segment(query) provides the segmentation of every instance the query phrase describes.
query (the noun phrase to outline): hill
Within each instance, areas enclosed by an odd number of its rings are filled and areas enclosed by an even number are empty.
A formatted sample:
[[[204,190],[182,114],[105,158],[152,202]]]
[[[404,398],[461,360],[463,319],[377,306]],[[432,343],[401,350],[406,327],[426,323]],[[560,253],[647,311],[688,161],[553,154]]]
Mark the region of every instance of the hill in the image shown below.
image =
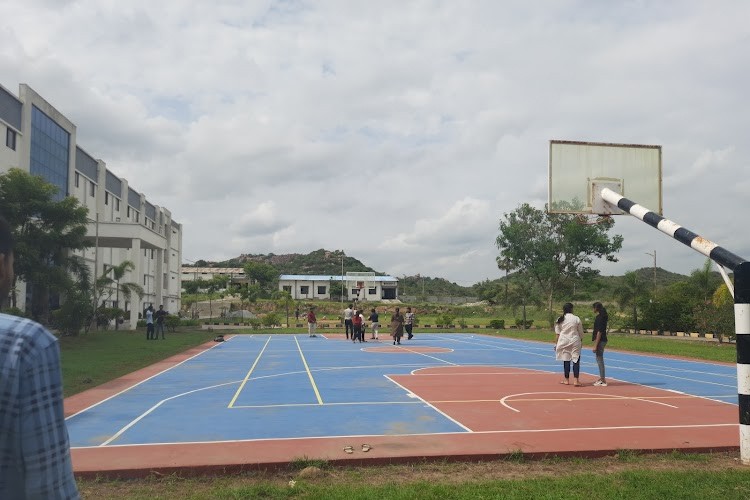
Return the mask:
[[[341,250],[332,251],[321,249],[305,254],[242,254],[237,257],[224,261],[215,262],[200,260],[195,263],[197,267],[209,266],[222,267],[242,267],[249,262],[259,262],[273,265],[280,274],[303,274],[340,275],[343,267],[344,272],[374,272],[378,275],[384,275],[388,273],[375,270],[354,257],[348,256]],[[506,280],[513,280],[513,273],[508,276],[476,284],[470,287],[464,287],[443,278],[417,275],[398,277],[401,295],[416,295],[465,297],[481,295],[480,291],[483,287],[504,285]],[[612,301],[617,288],[621,286],[624,277],[599,275],[591,279],[575,283],[573,289],[565,293],[578,300],[595,300]],[[656,288],[662,288],[679,281],[686,280],[686,276],[658,268],[646,267],[634,271],[646,287],[652,288],[656,280]]]

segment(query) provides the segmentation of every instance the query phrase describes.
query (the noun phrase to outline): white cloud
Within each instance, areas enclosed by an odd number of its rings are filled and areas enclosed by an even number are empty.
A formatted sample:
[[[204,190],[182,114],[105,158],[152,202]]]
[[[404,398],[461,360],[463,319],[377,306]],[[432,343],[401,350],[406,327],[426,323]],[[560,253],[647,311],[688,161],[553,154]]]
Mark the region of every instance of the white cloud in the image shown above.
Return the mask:
[[[306,252],[320,248],[341,249],[382,272],[439,276],[467,285],[497,275],[495,240],[499,218],[525,201],[540,207],[546,202],[548,140],[554,139],[663,144],[665,215],[737,252],[750,249],[739,224],[745,211],[747,159],[745,96],[750,74],[746,42],[750,4],[743,1],[681,2],[679,8],[656,1],[597,3],[569,0],[539,5],[533,2],[277,2],[93,1],[61,2],[0,0],[0,10],[9,14],[0,28],[0,83],[10,89],[27,82],[77,125],[77,142],[155,204],[168,207],[185,228],[184,245],[186,258],[223,259],[243,253]],[[620,218],[615,229],[626,237],[620,264],[600,264],[607,275],[651,264],[644,253],[656,249],[663,267],[683,273],[701,265],[702,257],[639,222]]]

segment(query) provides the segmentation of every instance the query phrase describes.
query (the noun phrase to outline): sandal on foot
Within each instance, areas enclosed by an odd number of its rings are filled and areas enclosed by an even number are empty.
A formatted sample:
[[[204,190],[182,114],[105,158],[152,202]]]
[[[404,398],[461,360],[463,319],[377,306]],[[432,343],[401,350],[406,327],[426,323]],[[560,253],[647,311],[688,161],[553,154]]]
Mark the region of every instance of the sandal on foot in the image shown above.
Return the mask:
[[[567,381],[560,381],[559,383],[563,385],[569,385],[569,382]]]
[[[372,450],[372,446],[368,444],[362,444],[362,451],[364,452],[368,452],[371,448]]]
[[[351,446],[345,446],[342,450],[348,454],[352,454],[354,451],[353,447]]]

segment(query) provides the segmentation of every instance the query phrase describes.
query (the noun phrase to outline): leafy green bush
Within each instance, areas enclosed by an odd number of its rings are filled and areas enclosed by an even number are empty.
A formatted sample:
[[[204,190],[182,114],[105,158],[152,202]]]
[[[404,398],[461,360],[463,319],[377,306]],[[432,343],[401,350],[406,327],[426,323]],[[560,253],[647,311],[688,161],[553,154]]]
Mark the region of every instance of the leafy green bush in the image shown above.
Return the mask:
[[[254,329],[258,329],[261,327],[262,323],[260,318],[255,317],[247,319],[247,323]]]
[[[516,319],[515,321],[515,325],[520,328],[527,329],[531,328],[533,324],[534,320],[527,320],[526,319],[525,324],[523,319]]]
[[[440,314],[437,318],[437,320],[438,324],[445,325],[451,325],[455,319],[455,315],[445,312],[447,313]]]
[[[504,319],[491,319],[488,325],[490,328],[497,329],[504,329],[505,327],[505,323]]]
[[[277,313],[271,312],[262,317],[262,322],[263,326],[271,327],[276,326],[281,324],[281,321]]]

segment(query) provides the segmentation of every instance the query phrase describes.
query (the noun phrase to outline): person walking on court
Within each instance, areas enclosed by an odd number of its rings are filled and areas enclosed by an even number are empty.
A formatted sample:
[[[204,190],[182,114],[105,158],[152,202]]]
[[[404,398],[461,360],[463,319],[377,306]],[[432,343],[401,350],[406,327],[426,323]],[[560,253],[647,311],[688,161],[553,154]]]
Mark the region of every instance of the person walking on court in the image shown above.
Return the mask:
[[[164,326],[165,328],[165,318],[168,314],[168,312],[164,310],[163,305],[159,305],[159,310],[154,313],[154,315],[156,318],[156,330],[154,335],[154,339],[158,339],[159,332],[161,332],[161,338],[165,340]]]
[[[608,340],[607,337],[608,315],[606,309],[600,301],[593,304],[593,309],[596,315],[594,322],[594,326],[592,336],[592,341],[594,342],[593,351],[595,355],[599,371],[600,378],[593,385],[600,386],[606,387],[608,385],[606,381],[604,359],[604,350]]]
[[[412,334],[415,319],[415,315],[412,311],[411,307],[408,307],[404,316],[405,320],[405,325],[404,325],[407,336],[409,340],[413,338],[413,332]]]
[[[0,314],[0,499],[80,499],[73,473],[68,432],[64,421],[62,377],[58,339],[41,325],[31,320],[12,315]],[[12,229],[5,219],[0,216],[0,308],[8,296],[14,281],[14,258]]]
[[[353,340],[354,335],[352,317],[354,312],[352,308],[352,304],[348,304],[348,307],[344,311],[344,317],[345,333],[347,341],[351,332],[352,340]]]
[[[572,313],[573,309],[573,303],[565,303],[563,306],[563,313],[557,320],[554,327],[557,338],[555,348],[556,360],[563,361],[564,375],[564,380],[559,383],[568,385],[571,366],[571,360],[573,364],[574,386],[582,386],[579,380],[580,366],[580,360],[583,331],[583,327],[580,318]]]
[[[405,317],[400,313],[400,308],[396,307],[394,312],[391,318],[390,324],[391,334],[393,338],[393,345],[400,345],[400,341],[403,334]]]
[[[359,340],[360,344],[363,340],[363,324],[364,320],[363,316],[359,310],[354,310],[352,318],[353,327],[352,342]]]
[[[371,308],[371,313],[368,318],[371,323],[372,335],[371,339],[378,339],[379,322],[379,316],[375,308]]]
[[[152,305],[149,305],[145,312],[146,324],[146,334],[147,340],[154,338],[155,340],[154,324],[153,317],[154,311]]]
[[[308,328],[309,337],[316,337],[316,327],[317,321],[316,316],[314,312],[314,308],[311,306],[307,314],[307,318]]]

